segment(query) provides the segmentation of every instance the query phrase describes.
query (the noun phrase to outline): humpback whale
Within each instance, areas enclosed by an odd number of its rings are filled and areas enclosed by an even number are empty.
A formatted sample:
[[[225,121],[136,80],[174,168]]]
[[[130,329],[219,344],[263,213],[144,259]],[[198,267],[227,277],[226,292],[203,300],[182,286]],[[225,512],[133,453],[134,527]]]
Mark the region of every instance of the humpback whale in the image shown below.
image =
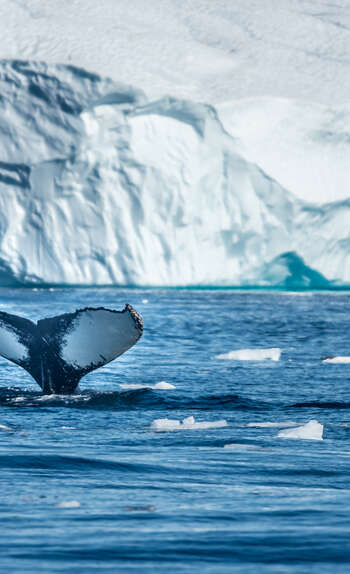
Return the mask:
[[[25,369],[39,385],[45,394],[68,394],[73,393],[82,377],[118,357],[135,344],[144,332],[142,318],[131,305],[126,304],[122,312],[103,308],[86,308],[77,310],[73,313],[68,313],[40,320],[35,323],[25,318],[0,311],[0,355]]]

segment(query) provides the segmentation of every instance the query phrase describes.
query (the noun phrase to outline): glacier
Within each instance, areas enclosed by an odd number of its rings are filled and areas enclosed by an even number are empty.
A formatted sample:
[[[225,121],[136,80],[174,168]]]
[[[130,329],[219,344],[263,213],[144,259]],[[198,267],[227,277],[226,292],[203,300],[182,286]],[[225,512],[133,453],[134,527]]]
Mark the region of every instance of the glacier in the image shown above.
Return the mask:
[[[265,148],[261,140],[258,145],[248,135],[257,119],[247,103],[243,114],[241,101],[216,106],[170,97],[151,100],[140,90],[72,66],[18,61],[0,61],[0,285],[41,285],[230,286],[275,286],[283,288],[318,288],[341,287],[350,284],[350,203],[348,189],[342,188],[335,197],[324,185],[322,199],[308,174],[309,186],[299,187],[298,176],[292,177],[293,168],[306,171],[308,158],[316,154],[324,131],[324,113],[317,108],[311,125],[297,124],[304,132],[295,142],[303,146],[294,157],[289,171],[283,169],[293,142],[278,156],[278,139],[270,138]],[[326,147],[333,150],[341,183],[347,182],[350,129],[346,123],[340,138],[324,135]],[[287,123],[276,105],[279,131],[292,123],[295,106],[290,102],[282,113],[289,114]],[[349,107],[336,112],[347,117]],[[269,101],[265,107],[272,114],[273,102]],[[318,138],[308,137],[318,129]],[[317,165],[326,163],[322,154]],[[329,165],[330,178],[335,166]],[[333,112],[327,108],[328,120]]]

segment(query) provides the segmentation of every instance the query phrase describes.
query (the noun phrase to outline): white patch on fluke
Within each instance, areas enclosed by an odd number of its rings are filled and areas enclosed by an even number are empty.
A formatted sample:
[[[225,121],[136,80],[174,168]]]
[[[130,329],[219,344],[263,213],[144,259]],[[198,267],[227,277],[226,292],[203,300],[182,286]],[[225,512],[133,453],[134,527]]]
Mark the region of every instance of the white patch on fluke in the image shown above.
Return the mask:
[[[8,328],[4,323],[0,322],[0,351],[1,355],[13,361],[25,361],[28,357],[28,351],[27,347],[20,342],[18,336],[13,330]]]
[[[64,338],[63,344],[61,350],[61,356],[64,361],[69,364],[79,368],[86,368],[92,365],[102,365],[114,359],[123,353],[135,343],[139,337],[139,333],[136,327],[135,322],[129,311],[121,313],[112,312],[107,310],[85,310],[78,314],[72,325],[70,330]]]
[[[271,348],[267,349],[248,349],[234,350],[224,354],[220,354],[215,357],[217,359],[228,360],[251,361],[262,361],[266,360],[279,361],[282,352],[280,348]]]
[[[331,357],[327,358],[322,361],[324,363],[343,364],[349,364],[350,362],[350,356],[338,356],[336,357]]]
[[[225,420],[196,422],[193,416],[189,416],[181,421],[180,420],[163,418],[164,419],[157,419],[152,422],[151,429],[157,432],[162,432],[184,430],[201,430],[205,429],[227,427],[227,421]]]
[[[309,422],[301,426],[294,428],[282,430],[277,434],[278,439],[279,438],[307,439],[310,440],[323,440],[323,425],[316,420],[310,420]]]

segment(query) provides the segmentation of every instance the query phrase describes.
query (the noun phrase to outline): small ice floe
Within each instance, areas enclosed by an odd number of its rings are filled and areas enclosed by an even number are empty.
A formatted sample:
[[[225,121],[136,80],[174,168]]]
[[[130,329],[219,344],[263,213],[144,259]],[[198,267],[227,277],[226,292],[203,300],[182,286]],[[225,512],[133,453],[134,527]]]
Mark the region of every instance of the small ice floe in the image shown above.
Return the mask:
[[[270,422],[266,421],[268,422],[251,422],[247,424],[248,427],[263,428],[280,428],[295,427],[300,423],[292,421]]]
[[[151,425],[151,429],[157,432],[162,432],[184,430],[198,430],[205,429],[227,427],[227,421],[225,420],[211,421],[213,422],[206,421],[196,422],[193,416],[189,416],[181,421],[180,420],[163,418],[154,420]]]
[[[145,299],[142,299],[142,303],[144,304],[148,304],[149,300],[147,298],[143,298]]]
[[[0,431],[5,431],[10,432],[14,430],[14,429],[11,428],[5,425],[0,424]]]
[[[70,500],[66,501],[62,501],[56,504],[55,506],[59,508],[67,508],[65,509],[72,508],[78,508],[81,506],[79,501],[75,500]]]
[[[120,384],[119,386],[124,389],[128,390],[147,389],[165,390],[169,390],[176,389],[176,386],[173,385],[165,381],[161,381],[153,385],[151,384]]]
[[[277,435],[278,438],[291,438],[298,439],[319,440],[323,440],[323,425],[316,420],[310,420],[309,422],[301,426],[294,428],[285,429],[280,431]]]
[[[337,356],[335,357],[328,357],[326,358],[321,362],[325,363],[344,364],[349,364],[350,362],[350,356]]]
[[[266,360],[279,361],[281,354],[281,348],[270,348],[268,349],[248,349],[234,350],[224,354],[217,355],[215,358],[217,359],[228,360],[251,361],[262,361]]]

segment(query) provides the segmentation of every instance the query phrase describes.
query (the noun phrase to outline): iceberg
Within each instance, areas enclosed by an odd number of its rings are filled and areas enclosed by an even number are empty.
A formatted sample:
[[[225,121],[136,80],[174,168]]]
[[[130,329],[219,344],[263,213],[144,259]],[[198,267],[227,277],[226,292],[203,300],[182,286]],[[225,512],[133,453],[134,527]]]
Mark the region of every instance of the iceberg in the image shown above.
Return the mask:
[[[167,97],[150,102],[142,91],[73,67],[18,61],[1,61],[0,69],[0,285],[49,285],[230,286],[275,286],[292,289],[340,286],[350,284],[350,258],[347,246],[349,238],[350,199],[343,197],[338,201],[318,203],[287,188],[289,180],[270,168],[268,162],[259,163],[257,154],[248,153],[226,109],[224,116],[215,106]],[[310,154],[318,151],[310,140]],[[344,164],[338,168],[348,171],[345,153]]]

